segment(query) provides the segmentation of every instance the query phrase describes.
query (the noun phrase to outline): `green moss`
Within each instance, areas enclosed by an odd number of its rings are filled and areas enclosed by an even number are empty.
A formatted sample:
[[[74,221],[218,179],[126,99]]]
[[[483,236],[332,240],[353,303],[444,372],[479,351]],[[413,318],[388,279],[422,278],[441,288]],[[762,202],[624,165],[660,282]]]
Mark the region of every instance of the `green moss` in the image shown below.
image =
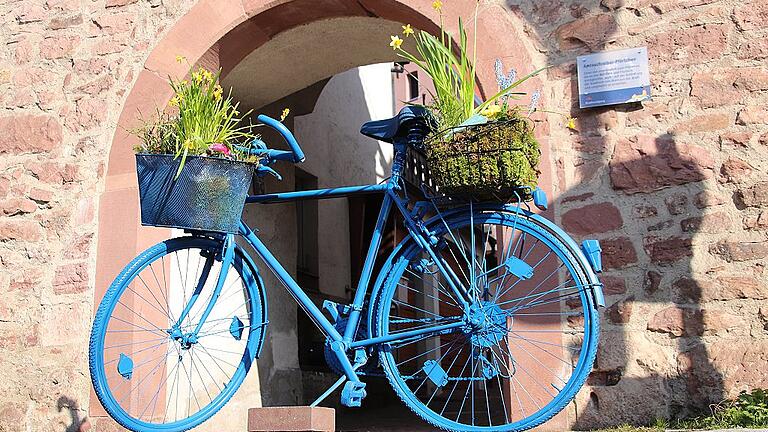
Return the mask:
[[[432,137],[427,140],[427,156],[430,172],[441,192],[449,195],[470,194],[483,199],[507,199],[515,195],[515,191],[523,187],[536,187],[539,174],[540,147],[533,134],[532,128],[526,119],[516,118],[511,120],[472,126],[459,130],[449,137],[441,135]]]

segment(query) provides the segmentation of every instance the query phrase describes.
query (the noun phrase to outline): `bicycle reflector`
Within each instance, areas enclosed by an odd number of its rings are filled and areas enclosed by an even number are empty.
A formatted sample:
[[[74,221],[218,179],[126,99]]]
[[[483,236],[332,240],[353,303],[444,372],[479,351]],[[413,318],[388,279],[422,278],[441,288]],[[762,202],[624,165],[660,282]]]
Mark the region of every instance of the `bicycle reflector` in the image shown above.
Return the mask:
[[[601,254],[602,250],[598,240],[584,240],[582,243],[581,248],[589,263],[593,270],[598,273],[602,272],[602,263]]]

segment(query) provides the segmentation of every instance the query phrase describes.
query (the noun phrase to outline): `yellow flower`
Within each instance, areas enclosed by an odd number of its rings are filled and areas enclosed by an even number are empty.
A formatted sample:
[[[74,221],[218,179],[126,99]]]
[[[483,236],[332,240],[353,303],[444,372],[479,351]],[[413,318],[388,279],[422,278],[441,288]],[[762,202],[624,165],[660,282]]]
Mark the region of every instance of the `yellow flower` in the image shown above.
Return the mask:
[[[402,45],[403,41],[399,36],[393,35],[395,36],[391,36],[391,41],[389,45],[394,49],[392,50],[397,50]]]
[[[439,12],[441,12],[442,6],[443,6],[443,2],[439,0],[435,0],[432,4],[433,9]]]
[[[577,131],[576,124],[576,118],[572,117],[568,117],[568,120],[566,126],[567,128],[572,130]]]
[[[221,86],[218,84],[216,84],[213,90],[213,95],[214,99],[221,99],[223,90]]]
[[[174,106],[178,106],[179,104],[180,99],[179,99],[178,95],[177,95],[169,101],[169,105]]]
[[[281,122],[285,120],[289,114],[290,113],[290,109],[288,108],[284,108],[281,114],[280,120]]]
[[[186,61],[186,57],[185,57],[181,55],[176,55],[175,59],[177,63],[182,63]]]
[[[407,37],[414,34],[414,30],[412,28],[410,24],[406,24],[408,25],[402,26],[403,30],[403,34]]]
[[[480,114],[488,118],[489,119],[494,119],[498,117],[501,113],[501,108],[499,105],[493,104],[494,105],[490,105],[486,106],[483,110],[481,110]]]

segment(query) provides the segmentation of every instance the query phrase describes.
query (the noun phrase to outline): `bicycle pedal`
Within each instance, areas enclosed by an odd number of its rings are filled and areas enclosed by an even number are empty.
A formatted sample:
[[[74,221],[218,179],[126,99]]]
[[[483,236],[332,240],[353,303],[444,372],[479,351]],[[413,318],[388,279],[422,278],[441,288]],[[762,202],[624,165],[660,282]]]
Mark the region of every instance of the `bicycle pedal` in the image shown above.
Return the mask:
[[[341,395],[341,404],[348,407],[360,407],[361,405],[362,399],[366,397],[367,393],[365,389],[366,384],[362,382],[357,382],[348,381],[344,385]]]
[[[510,273],[519,279],[525,280],[529,279],[533,277],[534,273],[533,267],[532,267],[524,261],[516,257],[510,256],[504,263],[504,265]]]
[[[444,387],[448,382],[448,374],[440,365],[437,361],[433,360],[428,360],[423,364],[422,370],[430,381],[438,387]]]

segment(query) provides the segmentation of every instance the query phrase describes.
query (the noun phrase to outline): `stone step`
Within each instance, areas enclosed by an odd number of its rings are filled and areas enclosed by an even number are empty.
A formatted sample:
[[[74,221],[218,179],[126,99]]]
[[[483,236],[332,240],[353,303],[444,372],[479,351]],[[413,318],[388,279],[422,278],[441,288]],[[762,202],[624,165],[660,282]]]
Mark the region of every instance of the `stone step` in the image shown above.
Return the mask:
[[[335,432],[335,412],[334,408],[301,406],[290,406],[288,407],[272,407],[252,408],[248,410],[248,432]]]

